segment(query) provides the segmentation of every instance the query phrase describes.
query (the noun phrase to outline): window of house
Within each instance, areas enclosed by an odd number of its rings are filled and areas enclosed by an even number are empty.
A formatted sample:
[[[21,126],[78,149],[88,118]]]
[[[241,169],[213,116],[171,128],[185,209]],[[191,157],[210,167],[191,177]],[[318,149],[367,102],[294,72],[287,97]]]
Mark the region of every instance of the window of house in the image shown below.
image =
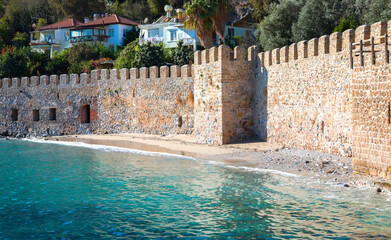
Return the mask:
[[[39,110],[34,110],[32,111],[33,117],[33,121],[39,121],[40,118],[39,114]]]
[[[148,32],[148,37],[159,37],[159,29],[149,29]]]
[[[56,108],[49,108],[49,120],[52,121],[56,120]]]
[[[234,30],[233,28],[228,28],[228,36],[229,40],[233,40],[235,35]]]
[[[108,32],[110,37],[113,37],[114,35],[114,29],[109,29],[109,31]]]
[[[177,39],[177,32],[179,31],[175,30],[169,30],[169,37],[170,35],[169,40],[172,41],[176,41]]]
[[[80,112],[80,122],[83,123],[90,123],[90,105],[85,105],[81,107]]]
[[[11,120],[14,121],[18,121],[18,109],[13,108],[12,110],[11,108]]]
[[[123,37],[125,37],[127,32],[130,30],[127,29],[123,29]]]

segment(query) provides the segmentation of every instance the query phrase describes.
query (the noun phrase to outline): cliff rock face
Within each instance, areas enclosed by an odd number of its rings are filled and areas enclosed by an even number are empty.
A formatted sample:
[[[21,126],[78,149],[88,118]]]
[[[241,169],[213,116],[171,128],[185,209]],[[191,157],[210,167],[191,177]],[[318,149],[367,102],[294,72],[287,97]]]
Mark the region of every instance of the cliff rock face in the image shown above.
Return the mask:
[[[232,0],[231,3],[231,7],[230,12],[227,19],[227,25],[237,26],[244,27],[248,27],[250,22],[252,21],[251,16],[252,11],[253,13],[253,8],[248,0]]]

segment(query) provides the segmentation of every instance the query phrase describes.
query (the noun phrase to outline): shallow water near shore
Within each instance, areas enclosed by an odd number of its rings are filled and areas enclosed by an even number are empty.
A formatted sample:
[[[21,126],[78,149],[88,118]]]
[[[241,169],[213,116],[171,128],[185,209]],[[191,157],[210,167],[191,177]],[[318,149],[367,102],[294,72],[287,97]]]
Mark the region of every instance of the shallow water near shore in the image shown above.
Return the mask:
[[[219,239],[266,239],[297,238],[304,239],[321,238],[339,239],[362,238],[391,238],[391,202],[386,195],[378,194],[369,189],[347,188],[312,182],[308,179],[277,174],[224,167],[178,156],[163,154],[145,154],[140,151],[120,151],[114,148],[83,145],[82,147],[14,140],[10,141],[0,140],[0,239],[129,239],[133,238],[188,239],[208,238]]]

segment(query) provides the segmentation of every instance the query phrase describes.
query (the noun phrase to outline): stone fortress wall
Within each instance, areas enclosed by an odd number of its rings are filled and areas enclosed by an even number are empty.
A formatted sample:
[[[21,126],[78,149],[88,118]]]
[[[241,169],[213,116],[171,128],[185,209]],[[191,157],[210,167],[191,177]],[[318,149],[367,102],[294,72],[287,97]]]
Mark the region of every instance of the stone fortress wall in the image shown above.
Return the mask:
[[[19,136],[42,136],[49,135],[129,132],[134,133],[173,134],[195,134],[200,142],[212,144],[225,144],[253,138],[299,148],[314,150],[351,157],[356,171],[365,174],[391,179],[391,90],[391,73],[388,44],[384,36],[391,35],[391,21],[377,23],[351,30],[301,42],[260,54],[256,46],[246,49],[237,46],[233,52],[226,46],[195,52],[194,65],[115,70],[94,70],[91,74],[31,77],[3,79],[0,84],[0,131]]]
[[[50,76],[3,79],[0,90],[1,111],[0,120],[0,133],[7,132],[11,135],[20,136],[35,136],[103,133],[114,133],[127,132],[160,134],[191,133],[194,125],[193,100],[193,82],[191,74],[191,66],[156,67],[135,69],[94,70],[89,74],[54,75]]]

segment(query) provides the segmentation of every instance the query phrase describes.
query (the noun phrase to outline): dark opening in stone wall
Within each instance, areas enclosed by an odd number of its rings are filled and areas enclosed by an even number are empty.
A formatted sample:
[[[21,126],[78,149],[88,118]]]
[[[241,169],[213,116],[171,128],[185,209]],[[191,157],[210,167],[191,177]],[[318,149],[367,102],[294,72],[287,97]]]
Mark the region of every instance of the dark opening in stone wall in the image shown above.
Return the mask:
[[[49,108],[49,120],[51,121],[55,121],[56,119],[56,108]]]
[[[85,105],[81,107],[80,112],[80,122],[83,123],[90,123],[90,105]]]
[[[40,110],[34,110],[32,111],[33,117],[33,121],[39,121],[40,120],[39,111]]]
[[[18,109],[13,108],[12,110],[11,108],[11,120],[14,121],[18,121]]]

